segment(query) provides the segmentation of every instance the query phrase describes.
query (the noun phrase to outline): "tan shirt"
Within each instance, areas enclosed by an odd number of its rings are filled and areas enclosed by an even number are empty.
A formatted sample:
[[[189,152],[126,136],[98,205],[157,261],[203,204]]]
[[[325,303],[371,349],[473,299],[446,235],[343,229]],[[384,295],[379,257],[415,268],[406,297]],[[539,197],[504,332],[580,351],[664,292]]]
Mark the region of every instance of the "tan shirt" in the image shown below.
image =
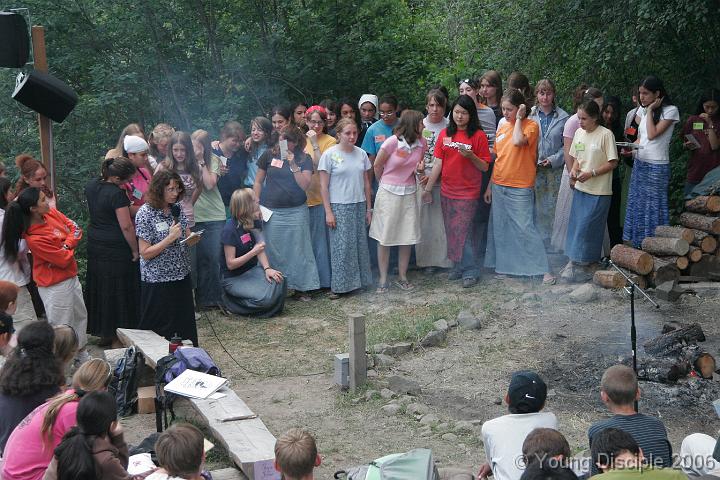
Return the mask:
[[[594,131],[588,132],[581,128],[576,131],[570,148],[569,154],[579,162],[580,172],[590,172],[594,169],[598,169],[610,161],[618,159],[614,136],[611,131],[599,125]],[[612,195],[612,170],[604,174],[593,177],[584,182],[575,183],[575,189],[591,195]]]

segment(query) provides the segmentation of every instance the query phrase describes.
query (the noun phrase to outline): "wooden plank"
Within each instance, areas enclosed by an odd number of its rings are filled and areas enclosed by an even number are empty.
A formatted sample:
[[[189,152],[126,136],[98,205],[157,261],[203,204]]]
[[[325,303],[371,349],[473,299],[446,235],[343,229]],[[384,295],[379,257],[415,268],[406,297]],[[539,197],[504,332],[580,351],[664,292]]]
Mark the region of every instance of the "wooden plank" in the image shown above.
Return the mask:
[[[52,191],[56,191],[56,177],[53,147],[52,124],[50,119],[42,115],[38,114],[38,121],[40,140],[41,160],[50,178],[50,183],[49,187]],[[34,69],[44,73],[48,73],[48,65],[46,52],[45,35],[44,27],[35,25],[31,27],[31,35],[33,50]]]
[[[268,465],[273,466],[275,438],[262,421],[231,388],[224,388],[219,391],[227,396],[216,400],[206,399],[187,399],[198,413],[207,423],[216,441],[223,445],[235,463],[249,479],[253,480],[255,471],[268,469]],[[147,364],[155,368],[158,360],[168,354],[168,341],[152,331],[129,329],[117,329],[118,338],[126,346],[134,345],[144,354]],[[255,416],[255,418],[236,420],[230,419],[245,416]]]
[[[349,320],[349,339],[350,343],[349,376],[349,384],[351,392],[355,392],[357,388],[363,386],[367,380],[367,366],[366,343],[365,316],[361,314],[351,314]]]

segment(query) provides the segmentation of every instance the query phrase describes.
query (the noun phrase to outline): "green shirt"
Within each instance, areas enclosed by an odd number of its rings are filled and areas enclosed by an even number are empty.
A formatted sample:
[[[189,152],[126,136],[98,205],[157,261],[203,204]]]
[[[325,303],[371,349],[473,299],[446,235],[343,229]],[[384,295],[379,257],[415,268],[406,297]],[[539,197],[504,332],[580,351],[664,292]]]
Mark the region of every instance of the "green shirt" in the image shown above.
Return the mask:
[[[226,221],[225,209],[219,189],[216,185],[212,190],[203,189],[194,206],[194,212],[195,222]],[[210,159],[210,171],[215,174],[219,175],[220,167],[220,159],[213,153]]]
[[[614,469],[600,475],[592,476],[593,480],[688,480],[688,476],[681,471],[670,468],[654,468],[649,467],[640,469],[633,468],[623,469]]]

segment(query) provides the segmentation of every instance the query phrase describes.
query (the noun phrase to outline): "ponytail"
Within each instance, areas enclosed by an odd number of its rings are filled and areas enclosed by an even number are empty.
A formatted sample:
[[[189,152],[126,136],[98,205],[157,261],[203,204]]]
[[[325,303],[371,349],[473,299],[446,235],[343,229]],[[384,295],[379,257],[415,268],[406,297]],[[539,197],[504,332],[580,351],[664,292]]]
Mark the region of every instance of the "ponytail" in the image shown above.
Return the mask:
[[[112,157],[104,159],[101,165],[101,175],[104,181],[105,180],[112,176],[116,176],[120,178],[120,180],[125,181],[131,178],[136,173],[136,168],[128,158],[124,157]]]
[[[40,197],[40,190],[34,187],[30,187],[23,190],[18,197],[16,201],[10,202],[5,209],[5,216],[2,229],[2,242],[0,248],[3,248],[5,257],[13,263],[17,260],[19,245],[22,235],[30,225],[30,208],[37,205]]]
[[[84,435],[78,426],[74,426],[66,433],[58,447],[54,449],[54,454],[57,460],[57,480],[96,480],[97,476],[92,448],[92,442],[95,438]]]

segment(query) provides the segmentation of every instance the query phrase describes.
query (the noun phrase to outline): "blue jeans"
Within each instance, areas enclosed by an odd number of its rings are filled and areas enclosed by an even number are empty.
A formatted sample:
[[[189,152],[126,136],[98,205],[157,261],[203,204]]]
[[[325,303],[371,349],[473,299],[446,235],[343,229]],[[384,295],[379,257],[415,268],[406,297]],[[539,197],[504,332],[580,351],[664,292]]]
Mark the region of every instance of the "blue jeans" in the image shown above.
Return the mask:
[[[194,231],[204,230],[202,238],[195,246],[197,261],[197,271],[196,304],[200,307],[208,307],[222,305],[221,296],[220,273],[221,247],[221,233],[226,221],[212,221],[208,222],[197,222],[192,229]]]

